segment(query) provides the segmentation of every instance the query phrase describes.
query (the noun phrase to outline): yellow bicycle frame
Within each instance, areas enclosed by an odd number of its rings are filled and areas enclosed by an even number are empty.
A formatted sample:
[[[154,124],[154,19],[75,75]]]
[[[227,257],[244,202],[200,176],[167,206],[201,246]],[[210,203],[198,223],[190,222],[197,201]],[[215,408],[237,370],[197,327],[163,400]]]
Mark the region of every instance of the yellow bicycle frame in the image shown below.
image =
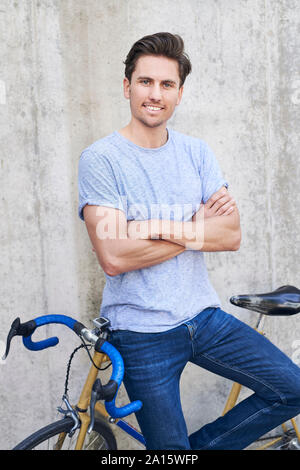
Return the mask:
[[[97,377],[98,373],[97,367],[100,368],[103,363],[109,360],[106,355],[101,353],[95,352],[93,357],[93,361],[97,368],[92,364],[90,368],[89,373],[83,388],[78,402],[76,407],[81,423],[80,429],[75,448],[75,450],[81,450],[83,446],[87,431],[90,421],[90,417],[87,411],[90,403],[90,399],[93,385]],[[99,412],[104,418],[109,418],[109,415],[106,410],[104,405],[98,402],[97,402],[95,406],[95,410]],[[56,446],[57,450],[61,448],[67,433],[61,433],[58,439]]]

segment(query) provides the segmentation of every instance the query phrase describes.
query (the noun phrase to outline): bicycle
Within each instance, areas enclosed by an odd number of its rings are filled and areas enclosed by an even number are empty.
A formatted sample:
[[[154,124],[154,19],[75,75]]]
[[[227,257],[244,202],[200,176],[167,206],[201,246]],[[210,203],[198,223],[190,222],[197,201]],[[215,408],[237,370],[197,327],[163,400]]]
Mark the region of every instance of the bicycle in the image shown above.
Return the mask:
[[[12,450],[29,450],[38,448],[47,444],[47,449],[58,450],[70,449],[81,450],[118,450],[115,435],[110,425],[114,423],[145,448],[145,441],[141,433],[134,427],[127,422],[123,418],[138,411],[142,405],[141,401],[136,401],[119,408],[115,404],[117,394],[123,379],[124,371],[124,364],[121,356],[115,348],[107,341],[110,323],[106,318],[101,317],[93,320],[94,326],[93,330],[88,329],[81,323],[70,317],[63,315],[45,315],[22,324],[19,318],[15,319],[8,334],[5,354],[3,360],[8,356],[11,341],[14,336],[22,336],[24,345],[27,349],[35,351],[55,346],[59,341],[57,337],[53,337],[37,342],[32,341],[32,335],[37,328],[44,325],[54,323],[63,324],[67,326],[78,335],[83,343],[72,352],[68,365],[65,387],[65,392],[62,398],[66,408],[58,407],[58,411],[64,416],[61,420],[55,422],[39,430],[22,441]],[[240,295],[231,297],[230,302],[234,305],[254,311],[259,313],[256,330],[263,334],[260,330],[265,316],[288,315],[293,315],[300,312],[300,290],[292,286],[283,286],[270,293],[254,295]],[[71,362],[75,353],[81,348],[85,348],[89,355],[92,364],[78,402],[74,407],[70,404],[67,392],[68,381]],[[300,434],[295,419],[291,419],[292,426],[290,430],[284,422],[282,425],[283,433],[259,449],[287,449],[300,450]],[[234,382],[223,411],[223,415],[235,405],[238,399],[242,386]],[[110,361],[112,366],[111,376],[106,385],[102,385],[98,372],[104,369],[100,366]],[[92,358],[90,348],[94,348],[94,353]],[[99,417],[94,417],[96,411]]]

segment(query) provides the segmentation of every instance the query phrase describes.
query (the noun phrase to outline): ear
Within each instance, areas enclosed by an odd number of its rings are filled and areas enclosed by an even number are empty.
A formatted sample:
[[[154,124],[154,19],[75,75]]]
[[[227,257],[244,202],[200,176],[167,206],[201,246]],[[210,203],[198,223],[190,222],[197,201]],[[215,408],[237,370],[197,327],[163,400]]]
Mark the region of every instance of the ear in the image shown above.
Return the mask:
[[[131,98],[130,97],[130,83],[128,79],[128,78],[125,77],[123,80],[123,87],[124,97],[127,99]]]
[[[178,94],[177,103],[176,101],[176,106],[180,104],[182,97],[184,86],[182,85],[179,90]]]

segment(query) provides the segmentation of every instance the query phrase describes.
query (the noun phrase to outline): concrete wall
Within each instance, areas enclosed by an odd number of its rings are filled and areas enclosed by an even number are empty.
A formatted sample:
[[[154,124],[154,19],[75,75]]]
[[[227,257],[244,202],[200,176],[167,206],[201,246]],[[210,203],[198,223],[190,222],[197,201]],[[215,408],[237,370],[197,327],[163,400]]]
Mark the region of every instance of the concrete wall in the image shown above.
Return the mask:
[[[84,225],[77,217],[77,164],[81,150],[92,142],[125,125],[129,118],[128,102],[122,96],[123,61],[132,43],[145,34],[166,31],[182,34],[193,65],[193,74],[187,79],[183,100],[170,123],[172,128],[205,139],[214,150],[240,208],[243,242],[239,252],[208,254],[207,259],[211,280],[222,300],[225,309],[254,326],[256,316],[231,305],[228,298],[233,294],[265,292],[288,283],[300,286],[299,255],[300,230],[299,155],[300,82],[299,61],[299,34],[300,2],[296,0],[154,0],[85,0],[0,0],[0,105],[1,121],[0,210],[1,216],[0,249],[1,280],[0,285],[1,349],[12,321],[17,315],[24,321],[45,313],[64,313],[87,323],[97,316],[105,279],[92,251]],[[36,353],[25,350],[19,338],[13,340],[10,356],[0,365],[1,385],[1,420],[0,449],[9,448],[29,433],[54,419],[63,391],[67,359],[78,343],[71,332],[52,326],[36,334],[40,338],[56,333],[62,341],[56,348]],[[193,430],[220,415],[230,382],[188,365],[182,376],[182,399],[189,431]],[[266,323],[266,332],[277,345],[300,362],[300,328],[299,317],[269,319]],[[70,381],[70,398],[76,402],[80,384],[89,364],[84,353],[78,354]],[[132,448],[132,443],[123,442],[121,446]]]

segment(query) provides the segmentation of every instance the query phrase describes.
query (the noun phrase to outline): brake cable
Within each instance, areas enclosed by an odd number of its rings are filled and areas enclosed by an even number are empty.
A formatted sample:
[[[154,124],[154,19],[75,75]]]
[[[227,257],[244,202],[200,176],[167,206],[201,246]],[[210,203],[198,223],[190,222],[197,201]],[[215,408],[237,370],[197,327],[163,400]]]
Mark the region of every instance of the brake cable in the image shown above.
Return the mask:
[[[70,371],[72,361],[77,351],[82,348],[85,348],[91,361],[95,368],[99,370],[99,371],[103,371],[109,368],[112,364],[111,362],[106,366],[101,368],[97,366],[94,362],[89,350],[93,346],[88,346],[84,341],[82,337],[81,336],[82,343],[80,346],[76,347],[72,353],[71,354],[67,365],[67,369],[65,383],[65,388],[64,395],[68,396],[68,386]]]

